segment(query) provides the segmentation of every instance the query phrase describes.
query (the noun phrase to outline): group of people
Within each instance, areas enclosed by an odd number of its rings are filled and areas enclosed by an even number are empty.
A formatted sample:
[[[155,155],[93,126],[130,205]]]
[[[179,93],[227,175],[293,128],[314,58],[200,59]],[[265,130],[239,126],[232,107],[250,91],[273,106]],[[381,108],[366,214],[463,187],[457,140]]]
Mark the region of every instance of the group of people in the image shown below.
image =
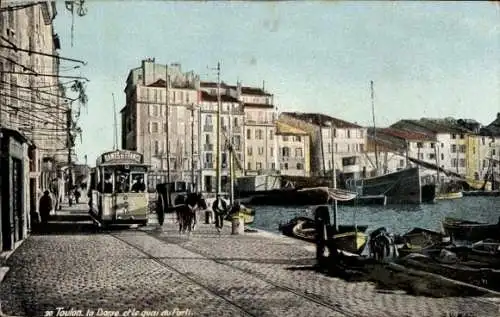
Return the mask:
[[[129,186],[129,175],[117,175],[115,182],[115,192],[119,193],[134,192],[143,192],[147,189],[142,176],[136,176],[132,185],[133,186]],[[101,181],[97,186],[97,190],[102,191],[103,189],[103,193],[113,193],[113,186],[112,179],[111,175],[106,175],[104,181],[104,185]]]

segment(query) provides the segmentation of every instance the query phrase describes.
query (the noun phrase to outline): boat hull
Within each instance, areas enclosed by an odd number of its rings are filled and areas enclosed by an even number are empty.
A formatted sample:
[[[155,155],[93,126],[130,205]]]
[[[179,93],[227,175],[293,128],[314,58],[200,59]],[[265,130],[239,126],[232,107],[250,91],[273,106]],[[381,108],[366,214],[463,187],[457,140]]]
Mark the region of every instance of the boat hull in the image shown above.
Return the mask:
[[[497,224],[492,224],[480,223],[458,219],[452,218],[446,218],[443,222],[443,226],[445,233],[452,237],[453,239],[458,240],[464,240],[473,242],[488,239],[498,239],[500,236],[500,226]]]
[[[380,176],[358,180],[351,183],[347,184],[347,188],[351,190],[358,188],[362,188],[362,195],[367,196],[387,195],[387,204],[419,204],[430,199],[427,195],[424,200],[422,196],[422,188],[420,182],[420,171],[418,167],[414,167]],[[429,189],[425,190],[430,193],[433,189],[430,189],[433,185],[429,185]]]

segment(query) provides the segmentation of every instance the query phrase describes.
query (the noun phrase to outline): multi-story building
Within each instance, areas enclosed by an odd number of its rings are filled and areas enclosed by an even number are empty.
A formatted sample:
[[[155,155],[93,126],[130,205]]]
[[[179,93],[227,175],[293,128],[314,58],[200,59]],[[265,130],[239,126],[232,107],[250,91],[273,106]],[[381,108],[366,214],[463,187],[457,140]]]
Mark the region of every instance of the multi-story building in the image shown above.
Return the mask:
[[[496,179],[500,179],[500,113],[497,113],[497,117],[491,123],[484,127],[480,131],[480,141],[481,163],[481,172],[480,177],[483,178],[489,170],[494,172]],[[498,189],[496,186],[494,189]],[[494,185],[498,186],[498,184]]]
[[[390,127],[411,131],[415,131],[425,133],[432,133],[435,138],[438,145],[436,149],[438,162],[440,167],[464,176],[467,174],[467,141],[470,131],[455,124],[455,122],[450,119],[422,119],[418,120],[401,120]]]
[[[180,64],[163,65],[155,63],[155,59],[147,59],[142,61],[141,66],[130,71],[127,78],[125,90],[126,98],[126,104],[121,111],[122,131],[122,148],[137,151],[143,154],[146,163],[151,164],[152,168],[151,176],[148,182],[150,190],[154,190],[156,182],[165,182],[169,174],[171,181],[180,180],[191,181],[191,172],[193,164],[196,169],[194,183],[199,184],[200,167],[199,156],[199,132],[200,103],[198,91],[199,87],[199,77],[192,72],[182,73]]]
[[[16,198],[19,203],[13,204],[11,210],[1,210],[15,218],[11,224],[19,229],[18,220],[23,224],[25,234],[29,226],[29,212],[36,212],[41,193],[50,187],[51,181],[61,172],[61,168],[76,160],[75,155],[68,158],[68,148],[72,147],[72,138],[69,138],[68,123],[72,121],[68,100],[64,94],[64,87],[58,80],[59,68],[58,50],[60,46],[60,41],[54,30],[53,22],[57,14],[55,1],[41,1],[25,6],[17,6],[15,2],[1,1],[0,6],[0,42],[4,45],[0,59],[0,127],[15,131],[31,145],[20,162],[9,164],[10,172],[20,176],[11,185],[12,192],[9,198],[5,197],[4,203]],[[17,197],[20,193],[24,197]]]
[[[381,174],[393,172],[414,165],[410,159],[416,159],[431,164],[438,165],[436,141],[432,133],[417,132],[397,129],[395,128],[377,128],[375,134],[372,127],[368,131],[367,156],[374,167],[378,164],[374,163],[378,160]],[[421,168],[422,183],[435,183],[437,178],[437,174],[434,169]],[[377,157],[374,156],[376,151]]]
[[[277,148],[277,144],[275,136],[275,122],[277,118],[275,107],[273,103],[273,95],[267,92],[263,88],[243,86],[239,81],[236,86],[223,83],[219,84],[220,93],[228,95],[239,100],[243,107],[245,117],[244,122],[245,139],[244,142],[245,151],[243,153],[243,166],[247,175],[252,175],[276,172],[278,164],[276,154]],[[212,94],[217,94],[217,83],[209,82],[201,82],[201,89]]]
[[[354,156],[361,158],[364,154],[366,139],[366,129],[356,124],[349,122],[323,114],[311,113],[284,112],[280,114],[280,121],[284,122],[307,132],[310,137],[311,174],[315,176],[323,176],[332,173],[333,165],[332,157],[335,159],[335,170],[342,170],[342,163],[344,158]]]
[[[278,120],[276,124],[277,151],[276,155],[278,159],[279,169],[280,175],[297,176],[304,176],[306,177],[310,175],[310,152],[309,154],[310,147],[309,136],[307,132],[289,125]]]
[[[242,154],[244,149],[243,144],[244,140],[243,136],[244,116],[243,108],[239,100],[227,94],[220,94],[220,131],[218,131],[217,122],[218,96],[201,90],[200,97],[200,146],[202,166],[201,172],[201,187],[204,192],[215,192],[217,184],[216,177],[217,163],[221,164],[221,190],[225,192],[229,192],[230,162],[230,154],[228,150],[228,142],[230,142],[233,148],[235,156],[234,162],[236,166],[234,167],[235,177],[242,172],[242,166],[240,166],[243,159]],[[217,148],[219,145],[220,161],[217,160]],[[220,143],[216,143],[218,134]]]

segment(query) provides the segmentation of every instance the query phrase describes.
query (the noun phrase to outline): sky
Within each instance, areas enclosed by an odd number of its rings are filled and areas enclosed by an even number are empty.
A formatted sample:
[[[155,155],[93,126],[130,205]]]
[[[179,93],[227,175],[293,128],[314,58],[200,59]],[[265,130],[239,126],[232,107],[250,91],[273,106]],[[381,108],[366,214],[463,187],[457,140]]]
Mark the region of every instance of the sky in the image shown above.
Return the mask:
[[[86,16],[75,16],[73,46],[71,46],[71,15],[58,0],[55,28],[61,39],[61,56],[85,60],[88,65],[64,74],[81,75],[91,79],[86,88],[89,99],[87,109],[83,110],[79,122],[83,131],[82,142],[77,142],[77,154],[81,163],[87,154],[89,164],[93,165],[98,155],[113,148],[113,92],[115,96],[118,124],[120,123],[119,110],[125,105],[125,81],[130,70],[140,66],[141,60],[152,56],[160,64],[180,63],[183,71],[195,71],[203,80],[216,81],[216,73],[211,69],[221,62],[221,79],[230,84],[239,80],[245,85],[263,87],[273,94],[279,111],[320,112],[365,126],[373,126],[369,82],[374,81],[375,122],[377,126],[387,126],[403,118],[440,117],[471,118],[488,125],[500,110],[500,4],[492,2],[411,2],[340,1],[268,2],[255,3],[242,1],[238,2],[102,1],[85,1]],[[75,65],[64,61],[63,68]]]

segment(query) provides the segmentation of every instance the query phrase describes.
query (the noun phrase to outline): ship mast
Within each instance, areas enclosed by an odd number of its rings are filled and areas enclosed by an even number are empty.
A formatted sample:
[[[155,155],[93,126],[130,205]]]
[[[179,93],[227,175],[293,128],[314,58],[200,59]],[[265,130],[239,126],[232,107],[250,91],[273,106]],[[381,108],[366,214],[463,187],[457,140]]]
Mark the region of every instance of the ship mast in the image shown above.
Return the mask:
[[[331,138],[331,150],[332,156],[331,155],[332,164],[332,178],[333,188],[336,189],[337,187],[336,173],[335,154],[335,145],[334,141],[335,141],[334,129],[335,131],[333,122],[331,122],[330,130]],[[338,231],[337,216],[337,201],[335,198],[333,201],[333,214],[334,220],[335,230]]]
[[[377,146],[376,129],[375,117],[374,98],[374,82],[372,81],[370,81],[371,87],[371,101],[372,109],[373,127],[373,131],[374,147],[375,157],[376,171],[377,175],[379,175],[379,171],[378,152]]]

